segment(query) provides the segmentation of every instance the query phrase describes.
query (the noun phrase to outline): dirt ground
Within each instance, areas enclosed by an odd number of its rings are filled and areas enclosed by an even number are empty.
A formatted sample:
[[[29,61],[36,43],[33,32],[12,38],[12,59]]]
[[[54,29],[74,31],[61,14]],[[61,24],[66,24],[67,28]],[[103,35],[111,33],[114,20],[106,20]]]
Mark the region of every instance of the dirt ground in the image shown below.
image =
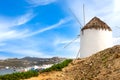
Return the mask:
[[[51,71],[53,72],[48,72],[42,73],[37,77],[33,77],[29,79],[24,79],[27,80],[60,80],[55,77],[57,77],[61,76],[61,73],[63,72],[59,71]]]

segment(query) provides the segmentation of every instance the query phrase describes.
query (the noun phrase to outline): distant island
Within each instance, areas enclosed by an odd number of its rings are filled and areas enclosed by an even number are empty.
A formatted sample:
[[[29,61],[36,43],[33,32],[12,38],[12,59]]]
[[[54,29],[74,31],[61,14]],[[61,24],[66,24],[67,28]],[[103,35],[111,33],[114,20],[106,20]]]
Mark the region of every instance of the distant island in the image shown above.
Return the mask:
[[[31,57],[26,57],[22,58],[19,58],[21,59],[15,58],[13,58],[4,60],[0,60],[0,69],[7,68],[5,67],[14,68],[27,67],[37,65],[38,66],[46,64],[53,64],[58,63],[64,60],[65,60],[65,58],[55,57],[49,58],[45,58]]]

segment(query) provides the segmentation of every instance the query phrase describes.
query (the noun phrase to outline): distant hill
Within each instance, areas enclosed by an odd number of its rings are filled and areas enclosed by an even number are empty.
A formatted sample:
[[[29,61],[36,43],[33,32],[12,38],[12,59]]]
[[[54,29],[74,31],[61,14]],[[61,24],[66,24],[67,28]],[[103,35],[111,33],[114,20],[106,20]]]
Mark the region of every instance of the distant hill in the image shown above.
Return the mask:
[[[13,67],[26,67],[36,65],[50,64],[59,63],[61,60],[62,62],[65,58],[54,57],[52,58],[44,58],[30,57],[25,57],[20,59],[16,58],[8,59],[4,60],[0,60],[0,68],[5,68],[6,66]]]

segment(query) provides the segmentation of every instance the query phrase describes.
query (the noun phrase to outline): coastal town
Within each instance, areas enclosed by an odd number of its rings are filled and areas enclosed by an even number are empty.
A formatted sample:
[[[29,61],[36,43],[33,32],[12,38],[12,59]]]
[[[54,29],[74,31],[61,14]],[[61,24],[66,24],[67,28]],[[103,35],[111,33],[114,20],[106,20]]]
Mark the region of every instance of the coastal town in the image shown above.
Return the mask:
[[[51,58],[43,58],[29,57],[23,57],[25,58],[17,59],[18,58],[4,60],[0,60],[0,75],[9,74],[16,72],[24,72],[32,70],[36,70],[39,71],[50,67],[54,64],[56,64],[66,59],[64,58],[55,57]]]

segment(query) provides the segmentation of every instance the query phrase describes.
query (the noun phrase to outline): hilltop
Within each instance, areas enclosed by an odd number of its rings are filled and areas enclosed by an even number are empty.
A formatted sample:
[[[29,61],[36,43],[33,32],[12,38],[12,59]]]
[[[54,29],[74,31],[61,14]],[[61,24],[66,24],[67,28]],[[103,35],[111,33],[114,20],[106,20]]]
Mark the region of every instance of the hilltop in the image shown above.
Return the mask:
[[[117,45],[111,48],[106,49],[95,54],[89,57],[80,59],[81,58],[74,60],[70,64],[66,67],[62,69],[64,70],[60,71],[55,71],[43,73],[41,74],[37,77],[35,77],[27,80],[119,80],[120,78],[120,45]]]

